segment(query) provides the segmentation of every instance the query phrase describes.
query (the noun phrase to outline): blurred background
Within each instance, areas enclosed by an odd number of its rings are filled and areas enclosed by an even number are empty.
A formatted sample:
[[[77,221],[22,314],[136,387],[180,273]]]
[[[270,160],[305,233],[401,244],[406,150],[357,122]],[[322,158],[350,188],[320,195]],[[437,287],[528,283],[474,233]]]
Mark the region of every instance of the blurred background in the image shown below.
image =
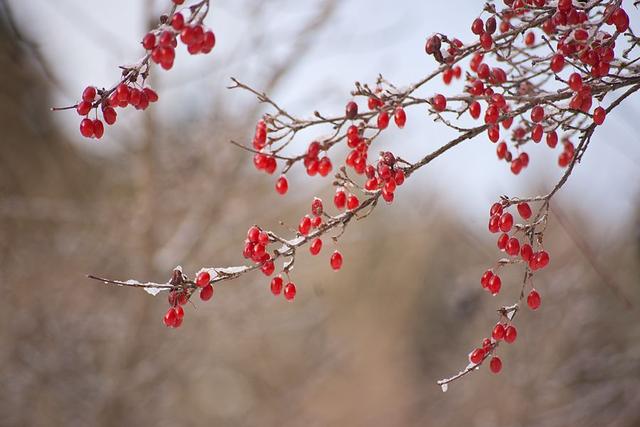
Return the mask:
[[[331,200],[330,182],[291,171],[289,192],[283,199],[272,190],[275,179],[254,171],[250,155],[230,145],[228,140],[249,141],[262,109],[249,94],[227,90],[231,75],[264,91],[299,116],[342,111],[354,81],[373,82],[379,73],[400,86],[416,81],[436,65],[423,52],[424,38],[436,30],[470,40],[469,24],[481,9],[480,1],[430,2],[245,0],[216,2],[206,22],[216,33],[218,44],[211,55],[190,57],[181,48],[172,72],[155,71],[151,81],[161,99],[144,113],[125,110],[100,141],[81,139],[75,112],[50,113],[50,106],[74,104],[86,85],[110,86],[118,77],[117,65],[136,61],[142,53],[138,41],[169,1],[0,0],[0,291],[0,426],[228,425],[233,426],[460,426],[640,426],[640,138],[635,120],[640,112],[640,95],[617,108],[597,135],[579,167],[554,201],[545,243],[553,261],[534,278],[543,302],[537,313],[524,310],[517,317],[518,341],[498,350],[505,366],[498,376],[483,369],[450,386],[446,394],[434,382],[467,366],[467,354],[487,335],[496,320],[495,309],[518,298],[520,272],[503,277],[503,291],[495,299],[480,290],[479,276],[499,255],[486,227],[489,206],[501,195],[543,194],[560,178],[556,152],[531,146],[531,166],[516,178],[496,159],[494,147],[482,136],[439,159],[400,188],[393,206],[381,206],[365,221],[353,223],[338,243],[346,262],[338,274],[328,266],[329,241],[318,258],[300,254],[293,275],[299,291],[293,304],[270,294],[267,279],[258,272],[218,287],[211,302],[189,304],[183,327],[173,331],[162,326],[166,295],[154,298],[139,290],[103,286],[85,279],[86,273],[164,282],[178,263],[190,274],[202,267],[240,264],[244,234],[252,223],[287,233],[278,220],[295,225],[314,195]],[[406,130],[389,130],[380,143],[413,160],[442,144],[452,135],[418,111],[409,111]],[[449,89],[435,81],[425,93],[461,89],[461,81]],[[631,22],[640,22],[638,12],[629,7]]]

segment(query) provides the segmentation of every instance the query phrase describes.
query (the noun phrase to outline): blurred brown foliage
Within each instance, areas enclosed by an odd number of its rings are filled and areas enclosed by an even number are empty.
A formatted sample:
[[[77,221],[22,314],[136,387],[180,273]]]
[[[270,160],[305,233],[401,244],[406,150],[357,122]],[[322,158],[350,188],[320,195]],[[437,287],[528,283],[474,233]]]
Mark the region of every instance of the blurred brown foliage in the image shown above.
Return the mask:
[[[585,235],[603,269],[599,273],[554,218],[547,243],[553,250],[551,267],[536,278],[544,302],[538,313],[523,311],[517,320],[520,333],[515,345],[499,347],[505,366],[499,376],[482,369],[442,392],[434,381],[466,366],[466,354],[488,332],[496,318],[494,308],[518,294],[518,277],[509,277],[501,297],[492,299],[480,291],[479,276],[496,255],[488,238],[477,239],[434,195],[409,186],[395,204],[350,228],[340,245],[347,261],[339,274],[332,273],[325,264],[329,243],[318,260],[301,257],[294,276],[301,292],[293,304],[270,295],[265,277],[256,274],[219,287],[212,302],[189,307],[183,328],[169,331],[160,324],[166,297],[152,298],[140,291],[100,286],[83,278],[85,273],[164,280],[176,263],[193,272],[201,265],[238,263],[243,233],[254,220],[273,227],[280,218],[294,222],[307,200],[274,207],[272,182],[247,170],[248,156],[227,144],[228,139],[245,139],[255,117],[226,116],[222,111],[190,125],[190,132],[175,131],[147,115],[143,133],[127,150],[107,157],[89,153],[68,142],[52,125],[46,86],[29,53],[4,30],[0,37],[0,119],[2,146],[0,153],[0,272],[3,300],[0,312],[0,426],[240,425],[261,426],[335,425],[528,426],[640,426],[640,273],[637,231],[610,247],[599,247]],[[635,303],[630,310],[603,282],[610,280]],[[580,231],[580,212],[565,214]]]

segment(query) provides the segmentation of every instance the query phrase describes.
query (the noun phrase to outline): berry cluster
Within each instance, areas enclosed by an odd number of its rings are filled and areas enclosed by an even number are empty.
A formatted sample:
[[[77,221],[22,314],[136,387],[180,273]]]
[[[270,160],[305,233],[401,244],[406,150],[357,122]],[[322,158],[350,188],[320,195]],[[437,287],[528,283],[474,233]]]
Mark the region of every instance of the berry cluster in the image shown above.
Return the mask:
[[[159,26],[145,35],[141,43],[148,53],[137,65],[122,67],[122,78],[120,82],[110,89],[98,89],[93,86],[89,86],[83,91],[81,100],[74,106],[52,109],[57,110],[76,109],[79,115],[84,117],[80,124],[80,132],[83,137],[100,139],[104,134],[104,124],[113,125],[117,119],[117,114],[115,108],[131,106],[139,110],[145,110],[150,104],[158,100],[158,94],[144,84],[150,73],[149,61],[159,64],[163,69],[168,70],[172,68],[174,63],[178,37],[187,47],[188,52],[192,54],[211,52],[215,45],[215,36],[213,32],[204,28],[202,22],[208,11],[209,0],[202,0],[186,9],[190,13],[189,18],[185,19],[183,12],[175,12],[169,15],[162,15]],[[185,1],[174,1],[174,8]],[[95,113],[93,118],[88,117],[93,109]],[[102,121],[99,117],[98,110],[102,113]]]
[[[497,22],[495,17],[491,16],[485,22],[480,18],[476,18],[471,25],[471,29],[474,34],[478,35],[480,44],[484,50],[490,50],[494,44],[493,35],[496,31],[497,27]]]
[[[103,89],[99,90],[92,86],[86,87],[82,94],[82,99],[75,107],[78,114],[85,117],[81,120],[80,127],[80,132],[83,137],[100,139],[104,133],[104,123],[99,119],[98,110],[101,111],[104,122],[108,125],[113,125],[117,119],[117,113],[115,108],[124,108],[128,106],[132,106],[138,110],[145,110],[149,104],[158,100],[158,95],[152,88],[135,85],[129,85],[125,83],[120,83],[116,89],[110,92]],[[95,118],[91,119],[88,115],[95,109]]]
[[[367,165],[365,172],[368,179],[365,184],[365,189],[369,191],[374,191],[381,189],[383,199],[388,203],[393,202],[396,188],[404,183],[405,178],[405,174],[403,170],[397,166],[397,160],[391,152],[382,152],[375,168],[373,165]]]
[[[168,297],[169,308],[163,318],[163,322],[167,327],[176,328],[181,327],[185,313],[183,307],[190,299],[192,294],[198,290],[201,301],[207,301],[211,299],[213,295],[214,289],[211,282],[211,277],[209,271],[203,270],[197,274],[195,282],[188,281],[186,277],[180,269],[175,269],[170,284],[176,287],[169,292]]]
[[[265,275],[270,276],[275,271],[275,265],[270,254],[268,252],[268,246],[272,240],[267,232],[255,225],[249,228],[245,242],[243,252],[243,257],[261,265],[261,270]]]
[[[164,70],[168,70],[172,68],[174,63],[178,37],[183,44],[187,47],[187,51],[192,55],[201,53],[206,54],[212,51],[215,45],[215,34],[210,30],[205,30],[202,24],[197,24],[189,25],[181,12],[177,12],[171,18],[170,25],[166,25],[164,29],[158,29],[148,32],[144,37],[142,41],[143,47],[148,51],[153,62],[160,65]]]
[[[498,261],[497,267],[485,271],[480,280],[481,286],[494,296],[501,291],[502,281],[496,270],[508,264],[525,264],[526,275],[525,284],[530,283],[534,272],[544,268],[549,264],[549,255],[541,246],[540,240],[536,241],[539,247],[534,250],[534,236],[538,236],[535,229],[541,222],[541,218],[537,216],[535,218],[528,202],[520,202],[515,205],[518,215],[526,222],[522,224],[516,224],[512,213],[508,211],[508,203],[495,202],[490,208],[489,231],[495,234],[500,233],[497,242],[497,248],[509,256]],[[495,353],[499,341],[503,340],[509,344],[515,341],[517,334],[516,327],[510,323],[517,309],[517,305],[500,311],[505,322],[499,322],[494,328],[490,338],[485,338],[481,347],[475,349],[469,356],[471,363],[475,365],[482,363],[486,357]],[[537,310],[541,304],[541,297],[537,290],[532,287],[527,296],[527,305],[533,310]],[[501,371],[502,361],[495,355],[490,362],[490,370],[495,373]],[[520,232],[525,236],[521,242],[517,236]],[[528,236],[528,242],[524,241]]]
[[[267,133],[268,131],[266,121],[261,120],[257,123],[252,144],[254,149],[259,152],[254,155],[253,162],[257,170],[261,170],[269,174],[273,174],[277,167],[277,163],[275,157],[269,155],[262,152],[262,150],[267,146]],[[279,190],[280,194],[284,194],[288,188],[288,183],[286,187],[283,191]]]
[[[445,64],[450,64],[454,62],[457,55],[459,55],[464,45],[458,38],[449,39],[441,34],[435,34],[426,39],[425,51],[428,55],[432,55],[437,62]],[[454,70],[454,74],[459,77],[460,72]],[[443,40],[447,45],[445,48],[443,45]]]

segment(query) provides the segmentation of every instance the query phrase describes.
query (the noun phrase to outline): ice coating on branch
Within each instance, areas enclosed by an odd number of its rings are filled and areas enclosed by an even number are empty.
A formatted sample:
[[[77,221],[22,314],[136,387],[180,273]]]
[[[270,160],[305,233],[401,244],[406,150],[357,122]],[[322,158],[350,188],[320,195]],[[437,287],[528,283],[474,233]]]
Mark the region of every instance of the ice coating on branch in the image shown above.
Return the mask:
[[[213,269],[206,269],[206,271],[209,271],[212,277],[213,278],[216,274],[217,271],[228,274],[234,274],[241,273],[249,269],[249,267],[245,266],[234,266],[230,267],[226,267]]]
[[[446,393],[448,389],[448,384],[446,383],[445,383],[441,384],[441,386],[442,392]]]
[[[161,291],[165,291],[169,290],[166,288],[162,288],[155,286],[156,284],[148,282],[149,283],[142,284],[146,287],[143,288],[145,292],[153,296],[155,296],[161,292]],[[138,282],[131,280],[130,280],[126,282],[128,283],[133,284],[139,283]]]

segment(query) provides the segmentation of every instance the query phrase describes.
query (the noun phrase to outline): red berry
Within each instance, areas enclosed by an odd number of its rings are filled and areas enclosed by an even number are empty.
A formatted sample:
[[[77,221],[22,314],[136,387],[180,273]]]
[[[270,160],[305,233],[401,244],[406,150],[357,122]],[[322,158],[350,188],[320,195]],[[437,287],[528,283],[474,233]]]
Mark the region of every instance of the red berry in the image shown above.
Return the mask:
[[[288,183],[287,179],[285,175],[281,175],[276,182],[275,187],[276,191],[281,195],[285,195],[288,190]]]
[[[82,100],[84,101],[91,102],[95,99],[96,95],[96,88],[92,86],[89,86],[84,89],[82,96]]]
[[[470,353],[469,358],[470,362],[477,365],[478,364],[484,359],[485,354],[484,350],[480,348],[476,348]]]
[[[480,18],[476,18],[473,22],[471,28],[473,33],[477,35],[479,35],[483,33],[484,29],[484,24],[482,19]]]
[[[387,128],[389,123],[389,116],[387,112],[385,111],[381,111],[378,116],[377,121],[377,125],[378,129],[382,130]]]
[[[184,311],[183,307],[178,305],[179,306],[174,307],[174,310],[178,319],[182,319],[184,316]]]
[[[500,219],[500,230],[506,233],[510,231],[513,225],[513,216],[508,212],[504,212],[506,213],[503,213]]]
[[[490,34],[496,33],[495,32],[497,27],[497,23],[495,18],[496,17],[492,16],[487,19],[487,20],[485,24],[485,31]]]
[[[204,33],[204,39],[203,37],[201,52],[205,54],[206,54],[212,51],[215,46],[216,39],[215,38],[215,34],[211,31],[209,30]]]
[[[116,92],[116,94],[118,101],[123,102],[125,101],[128,102],[130,94],[130,90],[128,86],[123,83],[122,83],[117,87]]]
[[[493,295],[494,295],[498,294],[501,288],[501,280],[499,276],[495,274],[490,278],[492,279],[489,279],[487,288],[489,292]]]
[[[523,260],[529,262],[533,254],[533,252],[532,247],[528,244],[526,243],[522,245],[520,254]]]
[[[541,298],[538,292],[534,289],[533,288],[528,295],[527,299],[527,303],[529,307],[533,310],[535,310],[539,308],[541,304]]]
[[[558,137],[556,131],[552,131],[548,133],[546,137],[546,141],[547,145],[551,148],[555,148],[557,144],[558,140]]]
[[[499,110],[498,109],[495,105],[491,105],[486,111],[485,114],[485,118],[484,116],[485,123],[495,124],[497,122],[499,114]]]
[[[310,252],[312,255],[316,255],[321,251],[322,245],[322,240],[319,238],[315,238],[312,242],[309,248]]]
[[[489,281],[493,276],[494,274],[492,270],[487,270],[483,275],[481,278],[481,284],[482,288],[487,288],[489,283]]]
[[[151,50],[155,48],[156,46],[156,36],[152,33],[147,33],[144,37],[142,41],[142,43],[143,47],[147,50]]]
[[[207,301],[212,298],[214,291],[214,287],[210,284],[208,284],[201,289],[200,294],[200,299],[203,301]]]
[[[475,101],[470,104],[469,109],[470,114],[474,119],[478,119],[481,113],[481,106],[479,102]]]
[[[377,98],[373,96],[372,96],[368,98],[368,108],[371,110],[375,110],[375,109],[380,107],[383,105],[382,101]]]
[[[535,42],[535,34],[532,32],[528,32],[525,36],[525,45],[530,46],[532,46]]]
[[[349,195],[346,201],[347,209],[352,210],[356,209],[359,205],[359,201],[356,195]]]
[[[491,217],[489,221],[489,225],[488,227],[490,232],[492,233],[496,233],[499,231],[500,223],[500,215],[495,214]]]
[[[149,102],[155,102],[158,100],[158,96],[156,92],[153,89],[146,87],[143,90],[144,93],[147,97]]]
[[[542,125],[541,124],[537,124],[533,129],[531,133],[531,139],[536,143],[540,142],[542,138],[544,130]]]
[[[406,114],[403,108],[398,106],[395,110],[394,115],[394,120],[398,128],[404,128],[406,121]]]
[[[432,101],[432,105],[436,111],[441,112],[445,110],[446,108],[446,98],[441,94],[437,94],[433,97]]]
[[[114,108],[110,107],[106,107],[103,111],[103,116],[105,121],[108,125],[112,125],[116,122],[117,116],[117,114]]]
[[[518,239],[514,237],[513,237],[508,240],[505,249],[508,255],[512,256],[516,256],[519,254],[520,250],[520,245]]]
[[[629,27],[629,18],[627,13],[622,8],[618,8],[611,16],[612,21],[616,27],[616,30],[620,33],[625,32]]]
[[[281,293],[283,286],[283,281],[282,277],[278,275],[271,280],[270,285],[271,292],[275,295],[279,295]]]
[[[507,151],[507,146],[505,142],[504,141],[500,143],[499,143],[496,148],[496,152],[498,159],[504,159],[506,155]]]
[[[568,81],[569,83],[569,87],[575,92],[579,92],[583,85],[582,81],[582,77],[580,75],[580,74],[573,72],[570,76]]]
[[[337,189],[335,194],[334,197],[334,205],[335,205],[337,209],[344,209],[346,204],[346,198],[347,200],[346,193],[341,189]]]
[[[502,233],[499,237],[497,241],[497,247],[501,250],[505,250],[509,239],[509,237],[507,233]]]
[[[484,32],[480,37],[480,42],[482,47],[486,50],[492,49],[491,48],[493,44],[493,39],[491,35],[491,34]]]
[[[210,274],[206,271],[201,271],[197,276],[196,281],[196,285],[201,288],[205,287],[206,286],[210,283],[211,279]]]
[[[497,323],[492,332],[492,338],[496,341],[498,341],[504,338],[505,332],[505,328],[503,324],[499,323]]]
[[[353,101],[351,101],[347,103],[345,111],[345,116],[346,114],[347,119],[354,120],[358,113],[358,105]]]
[[[549,264],[550,259],[549,255],[546,251],[542,250],[535,255],[537,267],[537,269],[541,269],[545,267]]]
[[[311,205],[311,211],[314,216],[321,216],[323,212],[323,203],[321,199],[316,197],[313,201]]]
[[[593,116],[594,123],[597,125],[601,125],[604,123],[606,116],[606,111],[605,109],[601,107],[597,107],[594,111]]]
[[[98,139],[99,139],[103,136],[104,132],[104,126],[102,122],[98,119],[94,119],[96,120],[93,120],[93,128],[94,136]]]
[[[490,140],[491,141],[495,143],[496,142],[500,139],[500,134],[499,127],[496,125],[490,125],[488,128],[488,136]]]
[[[89,138],[93,136],[94,134],[94,124],[92,120],[87,118],[86,118],[81,121],[80,126],[80,133],[85,137]]]
[[[330,264],[334,271],[335,270],[339,270],[341,267],[343,262],[343,258],[340,252],[336,250],[331,256],[330,260]]]
[[[532,211],[528,203],[524,202],[522,202],[517,204],[517,209],[520,215],[523,219],[527,220],[531,217],[532,213]]]
[[[500,358],[496,356],[497,357],[492,357],[490,361],[490,370],[494,373],[498,373],[500,372],[502,367],[502,363]]]
[[[517,331],[515,327],[511,325],[508,325],[505,330],[504,341],[508,343],[513,343],[516,339],[517,335]]]
[[[531,111],[531,120],[536,123],[538,123],[542,121],[544,117],[544,110],[542,106],[536,105]]]
[[[557,73],[561,72],[564,67],[565,64],[565,60],[563,55],[561,54],[557,54],[552,57],[550,65],[551,70],[555,73]]]
[[[252,226],[248,231],[247,236],[247,240],[248,238],[249,242],[256,243],[259,241],[260,232],[261,232],[260,228],[256,226]]]
[[[77,113],[82,116],[86,116],[90,111],[92,107],[92,103],[89,101],[83,101],[79,102],[76,108]]]
[[[490,214],[491,216],[496,215],[502,215],[503,211],[503,207],[501,203],[496,202],[496,203],[493,204],[490,209]]]
[[[264,275],[269,276],[275,271],[275,266],[274,262],[270,259],[268,259],[262,263],[261,270]]]
[[[293,300],[296,294],[296,288],[294,283],[290,282],[289,284],[288,282],[284,288],[284,295],[287,300]]]
[[[170,307],[166,313],[163,319],[164,324],[168,327],[175,327],[178,319],[176,312],[173,307]]]
[[[311,226],[311,218],[307,215],[305,215],[301,220],[298,229],[301,235],[306,235],[310,232]]]
[[[332,165],[331,160],[327,157],[323,157],[318,163],[318,172],[322,177],[326,177],[331,171],[332,169]]]
[[[184,27],[184,16],[180,13],[175,13],[172,18],[171,23],[171,25],[175,31],[181,31]]]

